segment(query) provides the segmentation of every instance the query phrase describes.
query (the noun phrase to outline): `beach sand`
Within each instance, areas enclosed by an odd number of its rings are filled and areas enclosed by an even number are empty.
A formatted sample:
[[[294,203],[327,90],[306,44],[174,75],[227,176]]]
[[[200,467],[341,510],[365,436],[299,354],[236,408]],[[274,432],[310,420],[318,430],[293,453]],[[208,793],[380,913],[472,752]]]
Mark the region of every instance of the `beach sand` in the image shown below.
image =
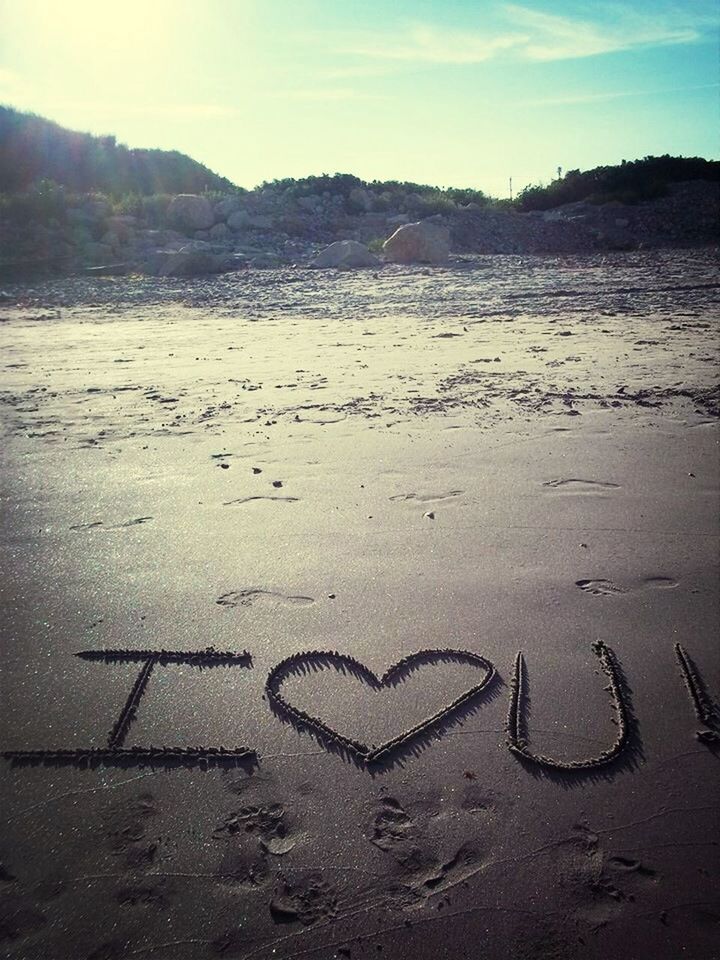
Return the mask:
[[[700,723],[674,645],[684,648],[710,701],[720,695],[718,571],[718,306],[720,287],[715,250],[684,250],[579,258],[478,256],[442,268],[388,267],[379,272],[256,271],[192,282],[126,278],[70,279],[10,289],[0,309],[3,375],[2,750],[83,750],[118,745],[131,752],[93,759],[52,756],[2,760],[0,951],[12,960],[194,960],[198,958],[490,958],[715,958],[720,956],[720,764],[711,715]],[[136,687],[135,713],[119,720],[145,661],[77,658],[77,651],[202,651],[249,653],[229,664],[159,657]],[[507,748],[517,652],[524,658],[520,728],[539,763]],[[246,758],[133,753],[133,746],[249,748]],[[452,649],[479,655],[437,654],[405,662],[381,687],[377,678],[415,652]],[[374,763],[351,744],[379,745],[399,737]],[[616,761],[586,767],[621,738]],[[578,761],[579,770],[558,770],[553,761]],[[286,657],[306,656],[273,674]]]

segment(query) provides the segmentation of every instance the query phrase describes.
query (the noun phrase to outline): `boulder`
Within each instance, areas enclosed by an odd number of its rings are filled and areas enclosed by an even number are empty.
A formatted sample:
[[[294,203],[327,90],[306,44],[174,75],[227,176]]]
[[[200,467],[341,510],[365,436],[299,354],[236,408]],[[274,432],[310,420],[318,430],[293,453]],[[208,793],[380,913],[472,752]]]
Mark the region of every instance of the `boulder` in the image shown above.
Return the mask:
[[[220,272],[228,267],[229,261],[227,254],[216,252],[199,243],[185,245],[177,250],[160,250],[155,252],[145,264],[145,271],[158,276],[169,277],[189,277]]]
[[[368,212],[372,210],[374,201],[373,196],[365,189],[358,187],[354,187],[347,196],[352,209],[359,212]]]
[[[99,264],[106,263],[113,257],[113,251],[111,246],[107,244],[98,242],[89,242],[84,245],[82,252],[83,258],[93,264]]]
[[[193,233],[198,230],[208,229],[214,224],[215,218],[212,206],[206,197],[192,194],[181,194],[173,197],[168,207],[168,217],[173,226],[186,233]]]
[[[84,203],[82,209],[84,213],[91,221],[96,222],[103,220],[108,217],[110,210],[110,206],[107,201],[99,198],[89,198]]]
[[[217,242],[223,242],[227,240],[232,236],[231,231],[227,225],[221,222],[216,224],[208,231],[210,240]]]
[[[135,232],[136,218],[132,216],[112,216],[107,219],[106,224],[106,235],[102,238],[104,242],[108,242],[115,246],[117,246],[128,243],[133,239]]]
[[[382,246],[387,260],[399,263],[409,263],[418,262],[438,264],[446,262],[449,255],[449,230],[437,224],[423,221],[400,226]]]
[[[274,220],[271,215],[256,214],[249,217],[249,225],[252,229],[261,230],[271,230],[274,226]]]
[[[234,197],[228,197],[219,201],[215,204],[214,211],[216,219],[221,220],[225,220],[240,208],[240,200]]]
[[[250,216],[246,210],[238,209],[228,215],[227,220],[227,227],[234,231],[242,231],[248,229],[250,222]]]
[[[335,241],[320,252],[316,258],[312,261],[311,266],[318,268],[336,268],[343,269],[361,267],[375,267],[379,265],[378,259],[362,244],[353,240]]]
[[[228,216],[227,225],[230,229],[235,231],[254,230],[269,230],[273,228],[274,224],[273,218],[268,215],[256,214],[252,214],[242,208]]]

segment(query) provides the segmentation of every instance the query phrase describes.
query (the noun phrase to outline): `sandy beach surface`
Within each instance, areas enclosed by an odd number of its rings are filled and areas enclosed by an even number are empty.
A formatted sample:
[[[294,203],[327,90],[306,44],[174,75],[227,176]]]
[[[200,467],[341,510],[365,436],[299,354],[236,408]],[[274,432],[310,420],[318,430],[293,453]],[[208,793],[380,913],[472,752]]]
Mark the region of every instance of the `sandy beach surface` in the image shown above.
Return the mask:
[[[0,952],[13,960],[384,958],[402,960],[553,958],[700,960],[720,957],[720,756],[717,737],[720,684],[718,573],[720,278],[714,249],[584,257],[475,257],[441,268],[387,267],[377,272],[251,271],[194,281],[122,278],[68,279],[6,288],[0,308],[2,356],[2,751],[49,751],[1,759]],[[513,682],[521,651],[520,692]]]

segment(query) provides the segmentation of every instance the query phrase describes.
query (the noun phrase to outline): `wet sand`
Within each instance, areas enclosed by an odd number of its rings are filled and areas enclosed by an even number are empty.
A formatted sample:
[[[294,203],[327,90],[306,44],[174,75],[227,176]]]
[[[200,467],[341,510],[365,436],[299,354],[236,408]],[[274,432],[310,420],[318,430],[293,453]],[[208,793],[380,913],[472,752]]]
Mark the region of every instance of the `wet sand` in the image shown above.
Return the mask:
[[[720,695],[718,572],[718,300],[717,252],[700,250],[579,258],[479,257],[443,269],[399,268],[343,274],[295,270],[234,274],[205,281],[71,280],[13,289],[0,309],[3,374],[2,750],[51,752],[1,761],[3,828],[0,844],[0,947],[13,960],[256,958],[644,958],[716,958],[720,931],[719,762],[715,715],[699,717],[675,648],[682,644],[707,703]],[[518,651],[523,657],[519,698],[514,680]]]

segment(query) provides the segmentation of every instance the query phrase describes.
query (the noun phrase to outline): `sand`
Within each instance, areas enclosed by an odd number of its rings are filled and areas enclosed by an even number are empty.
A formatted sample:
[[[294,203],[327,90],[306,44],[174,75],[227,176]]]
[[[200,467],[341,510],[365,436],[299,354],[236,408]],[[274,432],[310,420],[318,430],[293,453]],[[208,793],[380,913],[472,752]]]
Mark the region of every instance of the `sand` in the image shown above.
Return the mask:
[[[719,761],[713,714],[695,715],[720,695],[718,572],[718,277],[716,250],[684,250],[584,258],[484,257],[456,261],[446,269],[389,267],[377,272],[256,271],[192,282],[121,278],[64,280],[8,289],[0,309],[3,375],[2,750],[50,752],[1,759],[0,948],[12,960],[193,960],[197,958],[600,958],[674,960],[720,957]],[[701,687],[694,702],[675,647],[679,642]]]

